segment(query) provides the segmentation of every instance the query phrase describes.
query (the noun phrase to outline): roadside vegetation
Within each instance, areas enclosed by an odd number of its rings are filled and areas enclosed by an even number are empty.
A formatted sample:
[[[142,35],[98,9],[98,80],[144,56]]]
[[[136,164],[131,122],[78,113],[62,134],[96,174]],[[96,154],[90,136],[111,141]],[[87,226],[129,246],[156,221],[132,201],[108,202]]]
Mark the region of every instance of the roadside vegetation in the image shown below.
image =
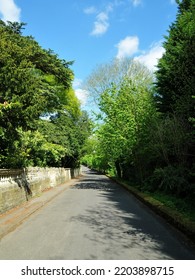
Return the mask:
[[[100,106],[97,113],[98,125],[84,147],[85,155],[82,160],[84,164],[124,181],[128,181],[131,186],[135,186],[139,190],[157,199],[166,205],[182,213],[194,221],[195,205],[195,137],[194,131],[195,121],[195,98],[194,94],[195,84],[195,16],[195,0],[190,0],[178,1],[178,11],[176,19],[169,29],[169,33],[164,42],[165,53],[158,63],[156,72],[152,73],[133,59],[114,60],[109,63],[98,66],[86,81],[85,87],[91,94],[91,98]]]
[[[90,122],[87,113],[81,111],[79,102],[72,88],[72,83],[74,76],[70,67],[72,63],[59,59],[57,55],[51,50],[45,50],[30,36],[23,36],[22,33],[25,24],[0,21],[0,168],[20,168],[30,166],[54,166],[73,167],[80,164],[81,149],[90,132]]]

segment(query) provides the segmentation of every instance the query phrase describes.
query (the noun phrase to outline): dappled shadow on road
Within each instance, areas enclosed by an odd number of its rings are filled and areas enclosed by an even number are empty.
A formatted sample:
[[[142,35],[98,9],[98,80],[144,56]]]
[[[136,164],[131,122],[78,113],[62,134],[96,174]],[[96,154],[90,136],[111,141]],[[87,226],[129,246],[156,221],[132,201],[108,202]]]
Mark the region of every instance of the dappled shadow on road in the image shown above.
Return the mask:
[[[87,190],[93,190],[97,192],[95,194],[98,198],[97,203],[90,207],[83,213],[72,218],[75,221],[83,224],[90,229],[93,234],[85,234],[85,238],[89,240],[94,246],[98,246],[103,248],[105,256],[113,256],[114,259],[194,259],[193,255],[189,253],[176,237],[176,233],[169,228],[161,219],[159,219],[148,209],[140,202],[121,187],[104,176],[96,173],[88,171],[80,183],[73,187],[72,189]],[[94,255],[93,255],[93,260],[99,257]]]
[[[100,190],[104,190],[108,191],[113,189],[114,188],[110,188],[110,182],[108,178],[104,178],[100,177],[102,178],[96,178],[82,179],[82,181],[78,184],[73,187],[73,189],[83,189]]]
[[[84,166],[82,168],[82,172],[83,174],[94,175],[104,175],[99,171],[93,170],[88,168]]]

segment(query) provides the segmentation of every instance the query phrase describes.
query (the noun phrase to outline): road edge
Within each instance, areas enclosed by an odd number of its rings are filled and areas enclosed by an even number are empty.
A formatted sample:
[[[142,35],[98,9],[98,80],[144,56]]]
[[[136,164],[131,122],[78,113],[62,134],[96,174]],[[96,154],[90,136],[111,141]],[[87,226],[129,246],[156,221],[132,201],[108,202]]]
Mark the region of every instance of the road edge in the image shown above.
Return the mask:
[[[139,200],[146,205],[154,212],[163,218],[172,226],[184,234],[187,239],[188,244],[189,242],[195,249],[195,222],[190,221],[177,211],[170,208],[166,206],[161,202],[144,193],[141,192],[135,188],[121,181],[107,175],[106,174],[107,177],[124,188],[137,198]]]
[[[0,242],[3,237],[5,237],[8,233],[12,232],[19,226],[28,218],[40,209],[42,208],[59,195],[63,192],[72,187],[82,176],[81,174],[80,176],[69,181],[63,184],[57,186],[54,188],[50,188],[46,190],[48,191],[42,192],[41,196],[34,197],[28,201],[0,215]]]

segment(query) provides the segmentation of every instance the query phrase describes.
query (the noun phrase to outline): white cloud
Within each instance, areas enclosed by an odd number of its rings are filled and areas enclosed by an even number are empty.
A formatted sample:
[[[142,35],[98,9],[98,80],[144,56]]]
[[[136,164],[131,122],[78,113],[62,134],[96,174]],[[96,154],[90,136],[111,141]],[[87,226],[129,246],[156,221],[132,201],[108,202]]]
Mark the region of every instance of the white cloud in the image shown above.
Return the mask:
[[[142,0],[132,0],[133,6],[137,7],[137,6],[141,4]]]
[[[120,59],[124,57],[131,56],[137,52],[138,52],[139,44],[139,38],[136,36],[127,36],[126,38],[122,40],[117,44],[118,52],[116,57],[119,59]]]
[[[154,71],[158,62],[158,61],[162,56],[165,51],[166,50],[162,47],[161,42],[159,42],[151,46],[150,50],[139,56],[135,57],[135,61],[136,60],[142,63],[146,66],[147,66],[149,70]]]
[[[109,20],[108,13],[106,12],[102,12],[97,15],[96,20],[94,23],[94,27],[91,33],[91,35],[95,35],[96,36],[104,34],[107,30],[109,26]]]
[[[81,105],[84,105],[82,106],[86,105],[88,97],[88,92],[85,90],[79,88],[75,90],[75,93],[77,97],[81,103]]]
[[[81,103],[82,106],[85,106],[87,102],[88,96],[89,95],[87,90],[82,89],[81,87],[83,82],[82,80],[83,79],[75,78],[73,83],[73,87],[75,91],[75,93],[77,97]]]
[[[89,7],[84,10],[85,13],[87,14],[91,14],[95,13],[96,14],[96,18],[94,22],[94,26],[92,31],[90,34],[90,35],[97,36],[104,35],[102,34],[106,33],[110,25],[109,22],[109,15],[112,11],[113,12],[115,6],[119,5],[118,2],[118,0],[114,0],[116,1],[110,2],[105,6],[105,7],[103,11],[99,12],[97,10],[94,6]]]
[[[10,21],[14,22],[15,21],[19,22],[20,20],[20,16],[21,10],[14,2],[14,0],[0,0],[0,14],[2,14],[2,20],[5,21]]]
[[[92,14],[96,13],[96,8],[93,6],[92,6],[85,8],[84,11],[85,14]]]
[[[176,4],[176,1],[174,0],[170,0],[171,5],[172,4]]]
[[[126,5],[126,1],[124,0],[113,0],[109,2],[108,2],[104,10],[98,13],[97,9],[93,6],[90,6],[85,9],[84,8],[84,13],[89,15],[90,14],[96,14],[96,18],[92,32],[90,34],[94,36],[98,36],[102,35],[107,32],[108,29],[110,25],[109,22],[109,14],[113,12],[117,7],[122,5]],[[128,6],[131,1],[133,5],[135,7],[141,4],[142,2],[142,0],[128,0]]]
[[[81,86],[82,82],[82,79],[76,78],[75,78],[73,82],[73,88],[77,88]]]

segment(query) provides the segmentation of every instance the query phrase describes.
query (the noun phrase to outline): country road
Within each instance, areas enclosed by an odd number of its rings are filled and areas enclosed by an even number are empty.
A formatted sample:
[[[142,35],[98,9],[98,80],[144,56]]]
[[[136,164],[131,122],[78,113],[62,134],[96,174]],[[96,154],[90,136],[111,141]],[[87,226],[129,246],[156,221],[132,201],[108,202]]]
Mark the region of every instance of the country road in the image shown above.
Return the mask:
[[[169,226],[164,220],[159,217],[120,186],[113,182],[105,176],[85,168],[84,175],[76,184],[64,191],[47,204],[32,215],[15,230],[4,237],[0,242],[0,259],[15,259],[19,260],[32,259],[60,260],[64,259],[75,260],[99,259],[104,260],[140,259],[144,260],[153,259],[195,259],[194,251],[184,243],[180,234]]]

